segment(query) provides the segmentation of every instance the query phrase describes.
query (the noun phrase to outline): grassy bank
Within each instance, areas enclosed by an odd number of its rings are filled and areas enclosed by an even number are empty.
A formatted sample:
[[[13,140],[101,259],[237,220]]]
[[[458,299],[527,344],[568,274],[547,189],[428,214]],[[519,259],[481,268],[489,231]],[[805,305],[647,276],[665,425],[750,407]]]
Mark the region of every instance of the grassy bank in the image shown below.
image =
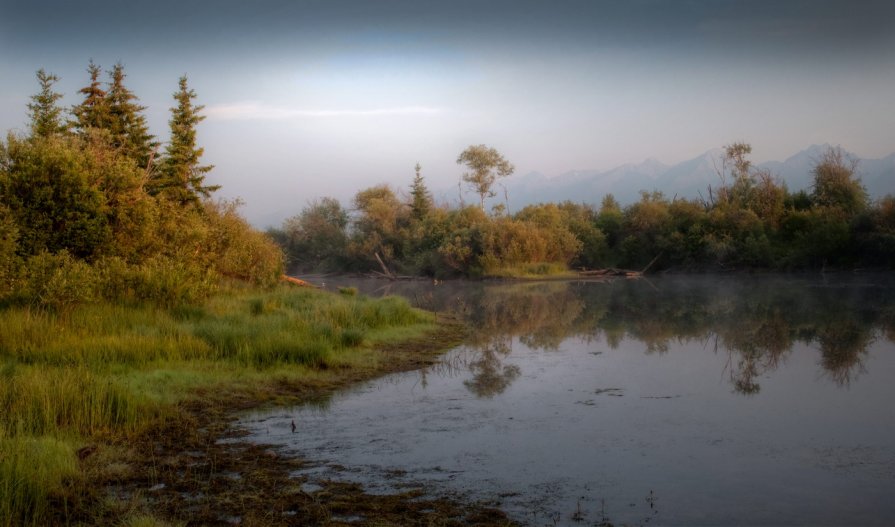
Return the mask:
[[[135,442],[184,419],[187,409],[214,401],[221,404],[236,400],[265,401],[289,393],[283,387],[318,386],[353,371],[355,376],[382,368],[383,355],[377,349],[425,334],[435,328],[433,315],[409,308],[405,301],[395,298],[373,300],[351,294],[329,294],[312,290],[283,287],[265,292],[234,288],[213,298],[202,305],[168,310],[152,306],[99,304],[82,306],[64,314],[19,307],[0,310],[0,408],[0,509],[0,526],[31,525],[77,521],[93,523],[87,510],[101,506],[84,497],[86,485],[128,469],[115,457],[115,446]],[[106,445],[103,463],[85,461],[98,446]],[[88,466],[105,474],[88,473]]]

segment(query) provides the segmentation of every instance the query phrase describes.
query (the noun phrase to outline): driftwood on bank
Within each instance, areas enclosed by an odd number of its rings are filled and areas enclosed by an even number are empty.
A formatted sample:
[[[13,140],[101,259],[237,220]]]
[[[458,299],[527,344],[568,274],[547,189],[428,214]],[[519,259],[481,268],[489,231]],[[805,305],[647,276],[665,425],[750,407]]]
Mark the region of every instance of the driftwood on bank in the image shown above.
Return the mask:
[[[281,275],[281,280],[298,286],[305,287],[310,287],[315,288],[318,287],[306,281],[293,277],[285,275]]]
[[[614,268],[602,268],[604,269],[582,270],[578,271],[578,275],[584,277],[637,277],[642,276],[642,272],[638,271]]]
[[[369,271],[371,272],[365,275],[368,278],[372,278],[387,279],[392,281],[407,280],[429,280],[425,277],[416,276],[404,275],[392,275],[394,274],[387,275],[381,272],[375,271]]]
[[[578,272],[579,276],[604,276],[609,277],[613,276],[618,277],[636,278],[641,277],[650,269],[661,256],[661,252],[645,267],[639,271],[626,269],[612,268],[608,268],[589,270],[582,270]]]

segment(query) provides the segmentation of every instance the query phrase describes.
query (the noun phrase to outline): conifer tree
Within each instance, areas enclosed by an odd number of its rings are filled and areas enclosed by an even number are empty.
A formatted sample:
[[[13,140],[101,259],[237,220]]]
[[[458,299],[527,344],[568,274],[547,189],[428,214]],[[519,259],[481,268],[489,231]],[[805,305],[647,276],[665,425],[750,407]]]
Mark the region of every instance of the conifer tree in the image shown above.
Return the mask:
[[[31,119],[30,128],[33,137],[47,137],[64,132],[68,129],[61,119],[62,109],[55,103],[62,98],[62,94],[53,91],[53,85],[60,79],[55,75],[46,73],[42,68],[36,74],[41,89],[39,93],[31,97],[32,102],[28,104],[29,114]]]
[[[165,151],[165,158],[161,164],[158,176],[149,190],[155,194],[163,193],[183,203],[199,201],[200,197],[208,197],[220,187],[216,185],[205,185],[205,176],[214,166],[200,166],[200,159],[205,149],[196,146],[196,127],[205,117],[198,113],[205,107],[192,103],[197,93],[188,87],[187,76],[182,76],[179,80],[179,90],[173,94],[177,105],[171,108],[171,118],[169,122],[171,137]]]
[[[142,112],[147,108],[136,103],[138,99],[124,84],[125,75],[123,64],[117,63],[110,73],[109,89],[106,95],[106,99],[109,115],[109,130],[113,147],[121,149],[123,153],[134,160],[141,167],[148,167],[158,143],[153,141],[154,137],[149,133],[146,119]]]
[[[79,90],[78,93],[84,95],[84,99],[79,105],[72,107],[72,113],[75,119],[71,124],[83,134],[92,129],[107,129],[109,125],[109,111],[106,96],[106,91],[102,89],[99,77],[103,70],[91,60],[87,68],[90,78],[90,84]]]
[[[418,162],[415,167],[415,177],[411,189],[411,215],[414,220],[421,220],[427,217],[431,209],[432,199],[420,173],[421,167]]]

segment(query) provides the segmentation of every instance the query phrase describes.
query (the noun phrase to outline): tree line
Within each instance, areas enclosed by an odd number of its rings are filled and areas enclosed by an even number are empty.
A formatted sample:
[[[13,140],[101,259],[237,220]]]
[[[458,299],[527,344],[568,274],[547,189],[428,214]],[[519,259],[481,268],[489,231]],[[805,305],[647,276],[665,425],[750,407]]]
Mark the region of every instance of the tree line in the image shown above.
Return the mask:
[[[186,76],[179,78],[169,121],[170,138],[163,144],[150,133],[139,98],[127,87],[123,64],[116,64],[102,82],[103,69],[92,62],[87,67],[88,83],[78,91],[82,101],[69,109],[58,105],[62,95],[54,90],[59,78],[40,69],[37,73],[39,91],[30,98],[28,133],[8,133],[5,141],[0,140],[0,302],[25,303],[57,309],[100,299],[146,301],[169,305],[200,300],[210,294],[224,277],[262,284],[277,280],[282,266],[282,252],[267,236],[255,230],[237,213],[238,202],[213,201],[210,196],[219,188],[204,181],[212,167],[201,164],[203,150],[196,142],[196,127],[204,118]]]
[[[660,192],[641,192],[640,200],[623,208],[611,194],[604,196],[599,206],[569,201],[529,205],[511,215],[503,203],[486,212],[485,199],[496,196],[495,186],[514,169],[495,149],[482,145],[469,146],[456,160],[467,169],[460,178],[479,198],[478,205],[455,204],[435,203],[418,166],[407,193],[383,183],[357,192],[348,208],[332,197],[310,202],[301,212],[269,232],[287,252],[290,268],[300,271],[367,271],[379,269],[376,254],[396,273],[441,277],[462,276],[513,276],[547,274],[566,269],[618,267],[641,269],[655,259],[655,269],[689,271],[763,269],[773,270],[895,268],[895,198],[891,195],[872,201],[857,176],[858,165],[838,147],[830,147],[814,165],[812,188],[792,192],[777,176],[750,163],[751,145],[739,142],[725,146],[717,183],[696,199],[669,198]]]

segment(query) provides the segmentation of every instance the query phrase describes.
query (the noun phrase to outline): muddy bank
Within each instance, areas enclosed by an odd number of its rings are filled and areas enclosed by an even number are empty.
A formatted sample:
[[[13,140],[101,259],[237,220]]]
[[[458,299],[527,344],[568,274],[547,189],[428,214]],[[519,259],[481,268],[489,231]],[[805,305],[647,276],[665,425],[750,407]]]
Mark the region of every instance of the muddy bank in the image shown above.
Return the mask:
[[[113,440],[88,447],[81,454],[90,491],[59,507],[68,509],[68,518],[91,524],[117,524],[124,518],[145,515],[176,525],[512,525],[503,513],[485,504],[464,503],[442,496],[432,496],[424,487],[409,488],[397,494],[373,495],[359,485],[328,481],[311,484],[301,470],[309,468],[304,460],[282,455],[277,448],[240,440],[245,433],[233,425],[239,413],[252,408],[324,400],[341,388],[388,373],[417,369],[435,362],[440,353],[461,340],[465,331],[462,325],[447,319],[441,329],[425,338],[381,349],[379,360],[369,367],[330,371],[320,378],[297,384],[281,383],[262,393],[227,393],[224,389],[200,393],[188,403],[180,405],[178,414],[163,424],[135,438]]]

